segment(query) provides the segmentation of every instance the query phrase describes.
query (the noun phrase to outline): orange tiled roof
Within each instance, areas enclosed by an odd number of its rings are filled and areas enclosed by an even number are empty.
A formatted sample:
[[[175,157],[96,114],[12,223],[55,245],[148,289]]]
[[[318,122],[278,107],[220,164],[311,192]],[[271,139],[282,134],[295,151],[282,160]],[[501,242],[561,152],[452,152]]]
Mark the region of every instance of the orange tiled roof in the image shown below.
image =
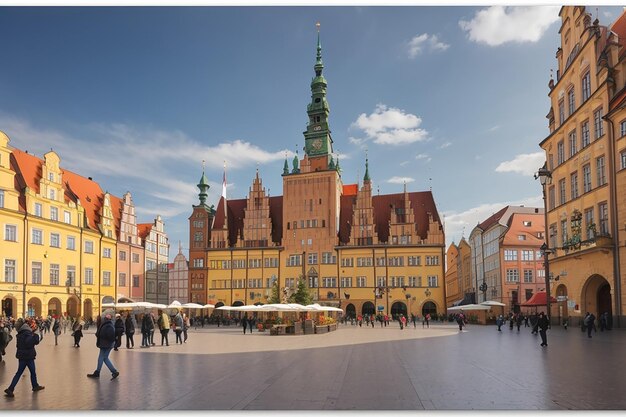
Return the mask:
[[[142,224],[137,224],[138,234],[138,235],[141,239],[145,239],[149,234],[153,225],[152,223],[140,223]]]
[[[357,195],[358,191],[358,184],[349,184],[347,185],[343,185],[343,195],[348,196]]]

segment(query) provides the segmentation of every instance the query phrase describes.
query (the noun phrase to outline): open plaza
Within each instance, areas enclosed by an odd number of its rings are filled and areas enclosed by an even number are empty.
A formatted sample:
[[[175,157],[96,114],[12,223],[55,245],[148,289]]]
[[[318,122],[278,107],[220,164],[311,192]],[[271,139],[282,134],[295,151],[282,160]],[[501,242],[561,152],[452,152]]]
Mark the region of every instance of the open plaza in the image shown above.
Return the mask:
[[[387,328],[340,324],[338,331],[323,334],[271,336],[266,332],[243,333],[239,326],[190,328],[188,343],[160,347],[160,337],[155,337],[156,346],[146,349],[122,347],[110,356],[121,375],[110,381],[110,372],[104,367],[100,379],[89,379],[86,375],[95,369],[98,354],[93,327],[86,331],[80,347],[75,349],[69,332],[59,335],[59,346],[54,346],[54,336],[49,332],[37,348],[37,376],[45,391],[31,392],[27,370],[15,390],[15,398],[4,398],[3,410],[344,410],[355,409],[388,410],[452,410],[625,409],[626,399],[621,392],[626,365],[622,353],[626,348],[626,334],[621,330],[594,333],[591,340],[577,328],[548,330],[549,348],[539,347],[539,337],[530,333],[530,328],[497,331],[495,326],[469,325],[461,333],[453,323],[433,323],[425,329],[420,322],[401,331],[396,321]],[[5,389],[16,371],[15,343],[11,342],[0,370],[0,385]]]

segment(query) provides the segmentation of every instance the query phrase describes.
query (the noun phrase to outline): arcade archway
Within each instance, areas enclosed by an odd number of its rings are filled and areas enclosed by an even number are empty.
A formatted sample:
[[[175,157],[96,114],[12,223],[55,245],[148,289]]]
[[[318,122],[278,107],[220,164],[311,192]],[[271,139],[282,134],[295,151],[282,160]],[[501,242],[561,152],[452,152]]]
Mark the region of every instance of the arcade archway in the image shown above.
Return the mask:
[[[559,321],[558,322],[559,325],[562,325],[564,321],[569,318],[567,303],[568,296],[568,292],[567,288],[564,284],[560,284],[556,289],[555,295],[558,301],[557,300],[558,313],[557,311]]]
[[[85,320],[91,320],[93,315],[93,304],[91,300],[90,299],[86,299],[83,304],[83,315]]]
[[[397,319],[400,314],[401,314],[406,317],[407,317],[407,307],[405,303],[403,302],[398,301],[393,303],[391,309],[391,314],[394,320]]]
[[[609,282],[603,277],[599,275],[591,275],[584,284],[581,296],[582,304],[581,309],[582,313],[591,312],[597,317],[606,312],[611,320],[612,316],[612,303],[611,288]]]
[[[430,314],[432,315],[437,313],[437,307],[435,303],[431,301],[428,301],[423,304],[422,309],[422,316],[425,316],[426,314]]]
[[[67,300],[66,307],[66,312],[69,317],[72,317],[77,318],[79,314],[79,309],[78,300],[76,297],[72,296]]]
[[[9,296],[5,296],[2,300],[1,309],[2,309],[1,313],[6,317],[15,317],[17,314],[17,300],[13,297]]]
[[[54,298],[50,299],[48,303],[48,310],[47,315],[54,317],[58,317],[62,314],[61,307],[61,302],[58,298],[54,297]]]
[[[346,306],[346,317],[351,318],[355,318],[356,316],[356,309],[354,305],[354,304],[351,303]]]
[[[38,298],[34,297],[30,299],[29,298],[27,305],[27,316],[30,317],[38,317],[42,315],[42,302]]]
[[[365,302],[362,307],[362,315],[374,315],[375,313],[375,307],[373,303],[368,301],[369,302]]]

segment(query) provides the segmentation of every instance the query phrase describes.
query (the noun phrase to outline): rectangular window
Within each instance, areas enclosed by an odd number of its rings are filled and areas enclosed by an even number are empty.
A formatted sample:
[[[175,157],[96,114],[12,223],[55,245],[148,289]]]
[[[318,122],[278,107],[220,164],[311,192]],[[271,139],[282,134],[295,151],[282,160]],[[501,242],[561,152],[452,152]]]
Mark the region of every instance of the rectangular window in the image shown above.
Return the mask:
[[[15,283],[16,281],[16,260],[10,259],[5,259],[4,272],[4,282],[9,283]]]
[[[582,123],[581,128],[582,144],[581,142],[582,148],[584,148],[590,144],[589,121],[586,121]]]
[[[121,287],[125,287],[126,285],[126,273],[121,273],[120,271],[118,279],[118,285]]]
[[[504,252],[504,260],[507,261],[517,261],[518,259],[518,251],[516,250],[512,250],[506,249]]]
[[[574,88],[571,88],[568,93],[568,105],[569,115],[571,115],[574,113],[575,109],[575,97]]]
[[[595,139],[597,139],[604,135],[604,129],[602,117],[603,117],[603,110],[604,109],[600,108],[594,112],[594,123]]]
[[[64,222],[67,224],[71,224],[71,213],[67,211],[64,211]]]
[[[566,200],[566,183],[565,179],[561,179],[560,181],[559,179],[559,204],[561,205],[565,204]]]
[[[50,236],[50,246],[53,247],[59,248],[60,246],[60,235],[57,233],[51,233]]]
[[[551,210],[555,208],[555,188],[554,186],[550,186],[548,190],[548,209]]]
[[[562,246],[564,246],[568,239],[568,232],[567,219],[563,219],[565,220],[561,220],[560,225],[561,223],[561,242]]]
[[[274,268],[278,267],[278,258],[265,258],[264,262],[266,268]]]
[[[385,276],[378,276],[376,279],[376,286],[381,287],[387,286],[386,285],[385,280],[386,282]]]
[[[50,219],[53,221],[58,221],[58,208],[54,207],[50,207]]]
[[[341,261],[341,266],[344,267],[353,267],[353,262],[354,258],[342,258]]]
[[[400,256],[397,256],[393,257],[389,257],[388,261],[388,265],[391,266],[404,266],[404,257]]]
[[[596,166],[597,182],[597,186],[601,186],[605,184],[606,183],[605,170],[605,158],[606,157],[603,156],[596,158]]]
[[[352,287],[352,277],[341,277],[341,287],[344,288],[348,288]]]
[[[0,190],[0,208],[4,208],[4,190]]]
[[[103,248],[103,257],[106,258],[111,258],[111,249],[109,248]]]
[[[570,176],[571,198],[572,200],[578,198],[578,176],[577,172],[573,172]]]
[[[519,282],[519,270],[517,269],[507,269],[506,272],[506,282]]]
[[[376,260],[376,266],[382,267],[386,266],[386,258],[384,257],[377,257]]]
[[[67,249],[70,250],[75,250],[75,237],[71,236],[68,236],[67,239]]]
[[[606,202],[598,204],[599,214],[599,233],[604,236],[609,236],[608,210],[608,206]]]
[[[626,136],[626,120],[620,122],[620,137],[622,137]]]
[[[295,288],[296,283],[295,282],[295,278],[286,278],[285,282],[285,286],[289,288]]]
[[[366,277],[364,276],[358,276],[357,279],[357,287],[366,287]]]
[[[576,130],[573,130],[569,135],[569,148],[570,152],[569,154],[570,158],[574,156],[578,151],[577,147],[577,143]]]
[[[583,166],[583,193],[587,193],[587,192],[591,191],[591,168],[590,164],[587,164]]]
[[[524,272],[524,283],[532,283],[533,281],[533,270],[531,269],[525,269]]]
[[[75,286],[76,282],[76,270],[75,266],[69,265],[67,267],[66,284],[65,282],[66,286]]]
[[[40,262],[32,262],[31,275],[31,283],[34,284],[41,284],[42,282],[42,263]]]
[[[31,243],[33,244],[42,245],[43,243],[43,231],[39,229],[32,229],[31,238]]]
[[[621,169],[626,169],[626,150],[625,150],[620,153],[621,167]]]
[[[557,145],[557,164],[559,165],[565,162],[565,152],[564,143],[563,141],[559,141]]]
[[[139,286],[139,275],[133,275],[132,280],[133,280],[132,285],[133,283],[133,287],[138,288]]]
[[[439,256],[426,256],[426,265],[429,266],[439,265]]]
[[[360,257],[358,258],[357,259],[357,267],[372,266],[373,264],[373,258],[371,257]]]
[[[111,286],[111,273],[108,271],[103,271],[103,281],[102,285],[105,286]]]
[[[591,239],[595,238],[596,233],[594,231],[595,226],[594,219],[594,208],[592,207],[584,210],[585,225],[586,233],[586,239]]]
[[[431,287],[438,287],[438,276],[434,275],[432,276],[428,276],[428,286]]]
[[[85,248],[84,252],[86,253],[93,254],[93,242],[91,241],[85,241]]]
[[[417,277],[415,276],[409,276],[408,279],[408,286],[413,287],[417,287]]]
[[[323,252],[322,257],[322,264],[336,264],[336,256],[331,252]]]
[[[252,269],[255,268],[260,268],[261,266],[261,259],[257,259],[249,259],[248,262],[248,267]]]
[[[308,256],[308,264],[311,265],[316,265],[318,262],[318,257],[317,253],[309,253]]]
[[[287,266],[300,266],[301,264],[301,255],[290,255],[287,264]]]
[[[34,203],[34,215],[38,217],[42,217],[42,204],[40,203]]]
[[[408,256],[408,266],[421,266],[421,256]]]
[[[565,120],[565,116],[564,101],[562,100],[558,102],[559,120],[559,124],[561,125],[563,124]]]
[[[584,75],[582,79],[582,100],[583,102],[587,100],[591,95],[590,74],[588,70]]]
[[[138,263],[140,262],[140,258],[139,254],[132,254],[132,262],[134,263]]]
[[[5,225],[5,231],[4,240],[9,241],[17,242],[17,226],[15,225]]]
[[[59,273],[60,267],[59,269],[59,264],[50,264],[50,285],[59,285]]]
[[[532,250],[522,250],[522,261],[533,261],[533,257],[534,251]]]
[[[126,252],[124,251],[120,251],[119,254],[119,260],[122,261],[126,261]]]
[[[324,288],[336,288],[337,286],[337,281],[336,277],[324,277],[322,280],[322,284]]]
[[[84,284],[93,285],[93,269],[91,268],[85,268],[84,283]]]
[[[309,276],[309,288],[317,288],[318,286],[318,277],[316,276]]]
[[[555,224],[551,224],[549,229],[550,237],[550,247],[555,248],[557,247],[557,225]]]

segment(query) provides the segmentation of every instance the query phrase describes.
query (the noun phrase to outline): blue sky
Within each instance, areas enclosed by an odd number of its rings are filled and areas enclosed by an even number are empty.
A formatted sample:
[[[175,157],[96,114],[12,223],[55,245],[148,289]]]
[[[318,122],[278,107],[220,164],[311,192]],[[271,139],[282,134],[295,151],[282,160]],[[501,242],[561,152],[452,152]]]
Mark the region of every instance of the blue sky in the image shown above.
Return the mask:
[[[559,7],[509,7],[505,6],[461,7],[411,7],[88,7],[0,7],[0,44],[3,48],[0,69],[0,129],[9,135],[12,145],[40,156],[52,148],[60,154],[63,167],[97,180],[103,189],[121,197],[127,190],[132,193],[140,222],[150,222],[159,213],[165,219],[173,259],[180,239],[188,248],[187,218],[196,202],[203,158],[211,185],[208,202],[216,205],[221,191],[223,160],[227,162],[228,198],[245,198],[257,168],[271,195],[282,194],[282,169],[286,151],[290,159],[297,148],[302,156],[317,34],[314,23],[321,22],[321,37],[335,152],[339,153],[344,185],[362,179],[367,149],[374,188],[382,194],[401,192],[405,180],[409,191],[432,190],[441,216],[445,216],[447,244],[469,234],[474,225],[507,204],[542,206],[540,186],[531,176],[544,161],[538,144],[547,134],[549,69],[556,69],[555,53],[559,43]],[[597,15],[602,24],[609,24],[621,14],[621,7],[599,7]],[[596,16],[596,5],[588,8]]]

